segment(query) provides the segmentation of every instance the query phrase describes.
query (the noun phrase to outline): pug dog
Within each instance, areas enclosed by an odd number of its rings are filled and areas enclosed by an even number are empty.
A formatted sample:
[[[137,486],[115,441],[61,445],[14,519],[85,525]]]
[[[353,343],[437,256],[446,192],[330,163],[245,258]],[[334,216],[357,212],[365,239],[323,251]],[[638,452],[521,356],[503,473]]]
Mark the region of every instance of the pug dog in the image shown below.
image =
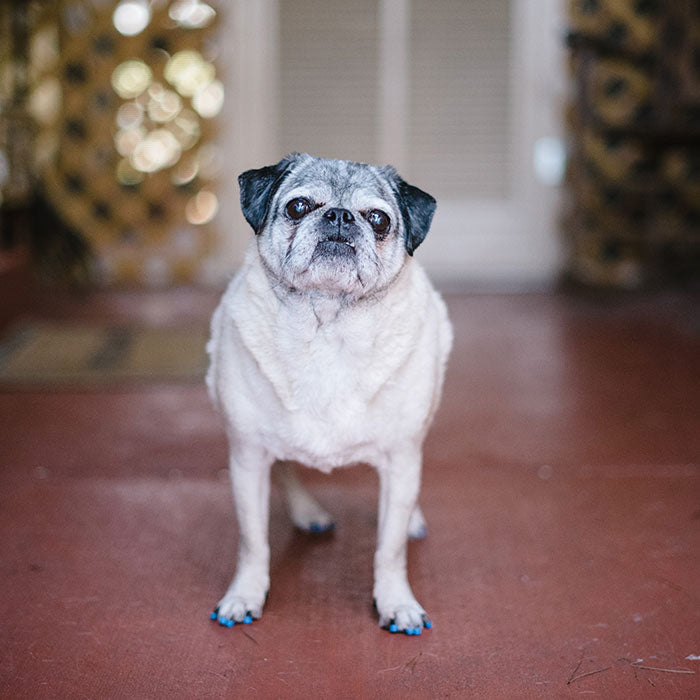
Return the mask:
[[[428,232],[436,204],[434,197],[407,183],[391,168],[291,153],[275,165],[246,171],[239,178],[242,212],[255,234],[242,266],[226,290],[212,318],[207,385],[213,401],[225,420],[230,448],[230,471],[239,530],[237,567],[232,583],[210,617],[223,625],[247,624],[261,616],[269,585],[268,521],[271,467],[279,472],[292,522],[302,530],[317,532],[333,528],[333,519],[303,487],[294,470],[301,464],[327,472],[339,467],[362,463],[377,468],[380,486],[373,594],[381,628],[416,636],[432,624],[410,588],[406,567],[407,538],[424,535],[426,524],[417,502],[421,477],[422,444],[439,402],[452,333],[445,305],[412,255]]]

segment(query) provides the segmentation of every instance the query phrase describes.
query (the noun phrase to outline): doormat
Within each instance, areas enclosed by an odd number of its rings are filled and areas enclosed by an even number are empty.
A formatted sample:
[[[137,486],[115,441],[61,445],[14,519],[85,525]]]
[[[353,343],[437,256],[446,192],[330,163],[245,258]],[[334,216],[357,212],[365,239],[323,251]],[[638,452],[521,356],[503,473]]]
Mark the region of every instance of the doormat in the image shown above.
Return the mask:
[[[206,370],[207,362],[205,348],[209,332],[207,326],[181,327],[146,327],[103,325],[85,325],[41,322],[15,327],[0,343],[0,385],[18,387],[66,387],[100,385],[130,382],[201,381]]]

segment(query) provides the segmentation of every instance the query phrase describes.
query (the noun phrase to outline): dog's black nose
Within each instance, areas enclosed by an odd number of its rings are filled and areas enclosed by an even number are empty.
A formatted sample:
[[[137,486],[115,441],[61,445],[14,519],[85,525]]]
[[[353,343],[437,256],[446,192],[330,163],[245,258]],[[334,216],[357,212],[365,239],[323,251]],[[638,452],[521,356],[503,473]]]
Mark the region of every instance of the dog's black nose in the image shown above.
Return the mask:
[[[342,208],[329,208],[323,215],[325,219],[332,223],[337,223],[338,226],[346,226],[355,221],[354,215],[349,210]]]

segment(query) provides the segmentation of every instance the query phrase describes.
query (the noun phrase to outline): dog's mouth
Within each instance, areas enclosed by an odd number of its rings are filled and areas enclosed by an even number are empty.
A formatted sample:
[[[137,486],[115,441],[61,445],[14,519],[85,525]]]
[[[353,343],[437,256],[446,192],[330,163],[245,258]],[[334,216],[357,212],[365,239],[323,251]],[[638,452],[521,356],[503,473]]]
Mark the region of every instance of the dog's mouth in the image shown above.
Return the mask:
[[[313,258],[322,257],[351,257],[355,255],[356,251],[356,244],[354,240],[345,236],[342,233],[338,232],[330,235],[318,242],[314,251]]]

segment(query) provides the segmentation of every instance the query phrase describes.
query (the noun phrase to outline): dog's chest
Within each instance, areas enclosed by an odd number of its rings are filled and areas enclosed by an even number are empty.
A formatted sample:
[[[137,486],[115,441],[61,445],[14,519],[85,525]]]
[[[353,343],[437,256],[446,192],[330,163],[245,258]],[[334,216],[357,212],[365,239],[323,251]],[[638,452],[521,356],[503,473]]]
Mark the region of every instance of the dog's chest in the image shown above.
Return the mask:
[[[314,328],[296,326],[287,333],[284,324],[275,337],[275,360],[263,369],[276,394],[278,404],[274,424],[274,433],[267,440],[279,439],[279,454],[323,469],[369,458],[364,451],[377,443],[379,437],[391,431],[391,422],[396,413],[397,392],[393,387],[393,379],[401,364],[401,352],[381,352],[378,348],[383,333],[367,319],[361,319],[356,323],[322,326]]]
[[[369,412],[387,380],[387,375],[391,370],[389,363],[375,352],[374,340],[371,330],[366,328],[331,328],[321,328],[310,334],[300,333],[278,338],[278,357],[284,371],[283,381],[286,385],[286,395],[292,398],[291,412],[306,415],[315,420],[331,420],[336,423],[356,422]]]

